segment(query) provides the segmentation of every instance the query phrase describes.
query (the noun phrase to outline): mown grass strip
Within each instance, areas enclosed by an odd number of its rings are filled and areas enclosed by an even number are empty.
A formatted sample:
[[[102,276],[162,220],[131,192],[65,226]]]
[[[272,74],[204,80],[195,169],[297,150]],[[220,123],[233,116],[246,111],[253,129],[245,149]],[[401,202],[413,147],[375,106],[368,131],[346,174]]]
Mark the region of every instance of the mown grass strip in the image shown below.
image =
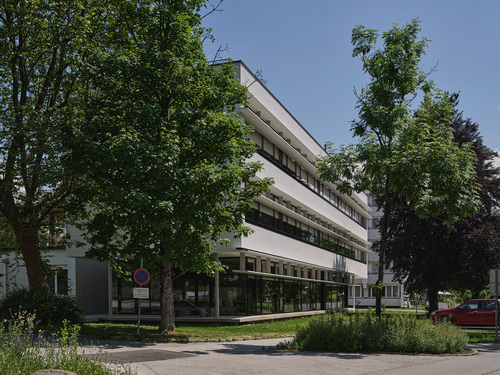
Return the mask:
[[[175,332],[171,334],[162,334],[158,333],[158,325],[152,324],[141,325],[141,335],[137,337],[137,325],[130,323],[86,323],[81,330],[81,335],[102,340],[118,339],[123,340],[155,340],[168,342],[169,341],[228,341],[242,339],[277,338],[282,337],[289,337],[295,335],[299,328],[306,326],[311,318],[307,317],[299,318],[264,322],[240,325],[217,325],[177,323]]]
[[[229,341],[247,339],[292,337],[302,328],[307,327],[310,321],[315,318],[309,317],[296,318],[240,325],[200,324],[178,323],[174,333],[167,335],[158,333],[158,325],[149,323],[141,325],[141,335],[137,337],[137,323],[113,323],[109,322],[97,323],[87,323],[80,329],[80,334],[95,341],[116,340],[169,342],[174,341]],[[462,331],[468,335],[470,343],[485,343],[494,342],[494,330],[480,331],[467,329]],[[424,313],[419,313],[417,317],[414,311],[400,310],[402,311],[385,311],[384,316],[388,317],[393,316],[414,317],[423,322],[429,322]],[[349,313],[348,316],[360,316],[373,315],[373,310],[357,310],[356,313]]]

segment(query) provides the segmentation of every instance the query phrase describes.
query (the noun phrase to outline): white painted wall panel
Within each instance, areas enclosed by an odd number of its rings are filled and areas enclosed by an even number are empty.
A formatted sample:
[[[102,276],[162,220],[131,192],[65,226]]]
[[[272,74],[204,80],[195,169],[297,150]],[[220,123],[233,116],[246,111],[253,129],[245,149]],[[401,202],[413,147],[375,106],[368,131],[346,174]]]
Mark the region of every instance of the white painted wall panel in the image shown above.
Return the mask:
[[[322,267],[353,273],[360,277],[367,277],[367,271],[366,264],[350,259],[334,253],[306,243],[254,225],[249,224],[247,225],[255,231],[252,235],[246,238],[242,238],[241,244],[243,248],[260,252],[266,255],[281,257]]]
[[[300,205],[304,209],[308,209],[308,212],[316,212],[320,217],[327,218],[331,221],[351,232],[362,239],[367,240],[367,230],[355,222],[345,214],[327,202],[317,194],[304,185],[288,175],[275,165],[267,161],[261,156],[256,154],[250,159],[253,161],[261,161],[264,165],[263,171],[259,171],[258,178],[267,178],[269,177],[274,179],[274,184],[272,188],[281,191],[287,196],[292,198],[292,201]]]
[[[271,93],[261,83],[255,83],[255,77],[245,66],[241,64],[240,77],[241,83],[247,87],[251,96],[250,101],[250,105],[257,110],[261,111],[264,119],[270,120],[273,125],[277,127],[285,125],[288,131],[293,135],[293,139],[298,146],[300,144],[302,151],[310,151],[310,155],[325,155],[324,150]]]

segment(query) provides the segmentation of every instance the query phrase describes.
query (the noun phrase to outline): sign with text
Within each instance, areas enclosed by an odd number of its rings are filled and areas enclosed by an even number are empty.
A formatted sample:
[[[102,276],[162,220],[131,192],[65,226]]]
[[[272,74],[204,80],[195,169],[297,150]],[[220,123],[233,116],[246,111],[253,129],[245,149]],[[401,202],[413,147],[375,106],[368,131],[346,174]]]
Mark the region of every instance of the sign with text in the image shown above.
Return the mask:
[[[133,288],[133,298],[144,299],[148,299],[149,297],[149,288]]]

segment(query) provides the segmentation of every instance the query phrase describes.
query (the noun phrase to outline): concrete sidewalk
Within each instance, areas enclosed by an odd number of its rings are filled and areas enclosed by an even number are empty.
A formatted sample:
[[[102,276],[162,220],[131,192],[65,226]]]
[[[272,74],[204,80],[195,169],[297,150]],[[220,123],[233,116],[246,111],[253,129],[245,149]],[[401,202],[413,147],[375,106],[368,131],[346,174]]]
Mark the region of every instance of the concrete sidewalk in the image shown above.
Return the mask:
[[[380,374],[398,375],[465,374],[471,375],[500,374],[500,344],[477,344],[468,346],[478,351],[473,355],[416,355],[348,353],[287,352],[274,349],[275,345],[284,339],[265,339],[215,343],[192,343],[182,344],[178,343],[158,344],[151,343],[109,342],[105,344],[109,362],[129,364],[139,375],[188,374],[274,374],[278,375],[309,374],[339,374],[343,375]]]

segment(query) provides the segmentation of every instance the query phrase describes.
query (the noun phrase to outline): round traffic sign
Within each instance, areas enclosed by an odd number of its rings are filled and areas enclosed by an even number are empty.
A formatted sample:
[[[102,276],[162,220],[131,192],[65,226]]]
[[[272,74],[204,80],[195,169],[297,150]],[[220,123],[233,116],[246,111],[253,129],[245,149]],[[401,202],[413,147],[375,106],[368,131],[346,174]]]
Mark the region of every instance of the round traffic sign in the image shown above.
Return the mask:
[[[134,276],[134,280],[137,284],[142,285],[144,285],[148,283],[150,279],[150,276],[148,271],[144,269],[139,269],[135,271]]]

